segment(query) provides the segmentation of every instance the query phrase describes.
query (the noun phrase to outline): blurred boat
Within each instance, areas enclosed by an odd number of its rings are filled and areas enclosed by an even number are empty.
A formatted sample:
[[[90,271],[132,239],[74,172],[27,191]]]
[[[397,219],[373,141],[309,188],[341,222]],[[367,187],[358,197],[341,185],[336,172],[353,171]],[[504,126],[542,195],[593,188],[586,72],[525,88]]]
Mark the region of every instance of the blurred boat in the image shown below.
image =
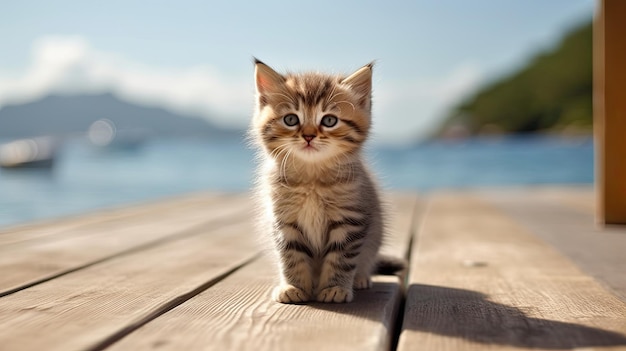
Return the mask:
[[[15,140],[5,144],[0,145],[0,167],[9,169],[28,168],[51,168],[53,167],[58,148],[60,143],[58,139],[53,137],[37,137],[33,138]]]
[[[89,128],[87,136],[92,145],[103,148],[115,150],[135,150],[142,146],[145,142],[149,133],[145,130],[141,129],[128,129],[118,130],[113,122],[108,119],[101,119],[94,122]]]

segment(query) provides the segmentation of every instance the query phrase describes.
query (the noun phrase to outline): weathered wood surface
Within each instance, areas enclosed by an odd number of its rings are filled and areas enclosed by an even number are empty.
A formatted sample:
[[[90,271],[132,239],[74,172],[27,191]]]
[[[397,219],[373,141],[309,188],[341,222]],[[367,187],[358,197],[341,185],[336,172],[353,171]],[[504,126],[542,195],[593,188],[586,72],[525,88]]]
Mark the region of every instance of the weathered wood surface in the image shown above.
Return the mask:
[[[15,227],[4,228],[0,230],[0,248],[5,248],[9,244],[23,242],[48,236],[52,237],[56,235],[67,235],[67,233],[82,227],[86,232],[91,230],[91,226],[98,225],[105,225],[108,223],[117,223],[121,220],[125,220],[142,216],[144,221],[152,220],[157,213],[186,206],[197,207],[208,205],[215,202],[221,196],[216,193],[214,194],[199,194],[179,196],[166,199],[129,206],[122,206],[104,209],[95,212],[77,216],[72,216],[61,218],[14,226]]]
[[[250,236],[251,226],[247,220],[241,223],[223,226],[211,231],[201,231],[189,236],[159,244],[141,251],[130,253],[9,295],[0,299],[0,338],[3,346],[10,350],[76,350],[97,348],[128,329],[141,324],[210,285],[222,276],[254,258],[258,253],[255,242]]]
[[[534,204],[538,204],[551,203],[555,206],[567,208],[574,211],[589,215],[595,215],[597,211],[597,206],[593,188],[589,186],[576,186],[560,187],[552,186],[548,187],[544,186],[527,189],[509,190],[505,192],[489,191],[485,191],[485,193],[492,193],[497,195],[510,197],[512,199],[516,199],[518,196],[529,197]],[[592,220],[589,225],[594,224]]]
[[[582,270],[613,290],[626,300],[626,244],[625,231],[623,227],[600,226],[595,223],[594,216],[591,211],[580,212],[578,207],[562,206],[558,203],[537,201],[534,193],[518,194],[514,197],[496,193],[484,195],[488,201],[497,207],[513,220],[522,225],[568,258]]]
[[[417,344],[424,350],[551,349],[597,348],[626,349],[626,304],[570,261],[500,209],[489,204],[478,194],[462,193],[436,195],[431,198],[427,212],[412,250],[412,261],[403,326],[399,342],[399,350],[413,350]],[[543,216],[528,218],[541,222],[549,221],[550,211],[527,202],[515,206],[521,206],[537,215],[541,212]],[[503,194],[513,204],[517,198],[509,194]]]
[[[330,304],[312,303],[304,305],[291,305],[277,304],[269,299],[269,292],[276,282],[275,269],[270,259],[266,258],[248,265],[229,277],[113,346],[112,350],[144,350],[162,347],[173,350],[215,349],[224,350],[387,350],[391,347],[393,334],[403,294],[401,281],[396,276],[376,277],[374,287],[370,290],[357,291],[353,302],[349,304]],[[389,243],[384,251],[390,255],[401,256],[407,252],[414,221],[416,207],[416,196],[396,196],[393,204],[395,219],[390,225]]]
[[[270,300],[269,293],[276,280],[272,258],[264,254],[254,231],[248,195],[195,195],[146,205],[0,230],[0,321],[0,350],[391,350],[422,350],[593,349],[626,350],[626,298],[624,287],[626,228],[595,228],[592,217],[594,192],[584,187],[540,187],[528,189],[443,193],[420,197],[410,193],[389,195],[391,217],[385,253],[397,256],[411,256],[407,282],[396,276],[377,276],[372,290],[358,291],[351,304],[324,304],[282,305]]]
[[[3,273],[0,277],[0,296],[8,294],[32,285],[137,249],[170,239],[175,236],[206,229],[213,224],[239,212],[241,217],[242,203],[241,199],[233,198],[220,199],[211,197],[213,206],[205,201],[188,201],[177,206],[163,206],[154,209],[149,214],[141,210],[137,213],[115,216],[115,220],[91,221],[80,221],[80,224],[58,223],[52,234],[33,236],[30,240],[6,242],[0,246],[0,269]],[[11,232],[6,234],[15,237],[19,233]],[[28,235],[34,231],[28,230]],[[44,231],[45,227],[37,230]]]

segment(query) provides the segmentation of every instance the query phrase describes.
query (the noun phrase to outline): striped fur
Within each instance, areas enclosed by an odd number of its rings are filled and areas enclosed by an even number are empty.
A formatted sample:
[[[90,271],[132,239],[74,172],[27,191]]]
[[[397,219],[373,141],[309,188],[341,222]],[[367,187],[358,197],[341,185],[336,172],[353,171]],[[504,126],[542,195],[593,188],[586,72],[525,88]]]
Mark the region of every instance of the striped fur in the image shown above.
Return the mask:
[[[313,73],[281,75],[260,61],[256,61],[257,105],[250,132],[260,151],[260,163],[257,188],[263,211],[262,224],[267,232],[271,233],[281,276],[280,285],[275,288],[272,298],[283,303],[297,303],[312,300],[327,302],[350,302],[353,298],[353,288],[367,288],[371,286],[370,276],[376,264],[376,258],[382,239],[383,228],[382,211],[377,188],[363,161],[361,149],[368,136],[371,123],[371,85],[372,65],[367,65],[348,77],[335,76]],[[322,118],[329,115],[337,117],[337,124],[330,127],[322,125]],[[290,127],[283,118],[291,114],[297,115],[299,123]]]

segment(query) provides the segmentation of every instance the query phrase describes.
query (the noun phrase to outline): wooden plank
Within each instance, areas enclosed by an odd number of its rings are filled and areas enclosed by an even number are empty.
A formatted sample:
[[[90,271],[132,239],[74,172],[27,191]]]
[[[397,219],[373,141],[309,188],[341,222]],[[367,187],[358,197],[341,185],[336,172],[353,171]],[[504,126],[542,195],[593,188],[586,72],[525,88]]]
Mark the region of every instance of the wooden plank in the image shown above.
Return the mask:
[[[596,169],[599,200],[598,213],[598,221],[607,224],[626,224],[626,162],[624,162],[624,153],[626,149],[626,100],[624,96],[624,83],[626,79],[626,42],[623,37],[626,32],[626,2],[622,0],[600,0],[598,8],[598,13],[594,27],[594,125],[596,141]]]
[[[569,349],[591,347],[626,350],[626,304],[605,289],[561,255],[511,219],[491,207],[467,194],[456,193],[433,195],[422,225],[414,242],[408,293],[402,330],[399,341],[399,350],[412,350],[418,345],[423,350],[475,350],[544,349]]]
[[[358,291],[353,302],[346,304],[331,304],[311,303],[300,305],[286,305],[271,301],[269,292],[277,281],[275,270],[269,259],[265,259],[245,267],[219,283],[113,345],[110,350],[144,350],[157,348],[161,350],[185,350],[204,349],[229,350],[388,350],[392,341],[399,305],[402,295],[401,283],[396,276],[376,276],[373,289]],[[414,220],[415,197],[397,196],[392,199],[394,207],[398,210],[391,225],[389,243],[386,247],[387,253],[401,255],[406,252]]]
[[[565,255],[581,269],[604,284],[626,301],[626,256],[624,252],[626,248],[626,227],[619,226],[605,227],[599,227],[594,223],[593,213],[582,213],[556,203],[539,201],[531,194],[520,194],[513,196],[506,192],[498,194],[490,194],[485,196],[489,201],[526,228]]]
[[[402,294],[397,276],[376,276],[372,289],[357,292],[353,301],[348,304],[332,304],[312,303],[300,305],[279,304],[271,300],[269,292],[276,282],[275,271],[269,259],[265,258],[244,268],[182,305],[164,315],[111,346],[110,350],[196,350],[200,349],[235,350],[387,350]]]
[[[539,185],[533,185],[531,186],[526,186],[498,188],[485,188],[475,191],[468,191],[473,193],[477,193],[481,195],[508,196],[512,199],[522,197],[539,204],[545,203],[563,207],[564,206],[578,213],[595,215],[596,211],[596,196],[593,186],[589,185],[551,185],[547,186]]]
[[[156,317],[210,286],[231,272],[252,259],[258,254],[256,244],[250,237],[251,228],[248,220],[160,244],[151,248],[113,259],[15,293],[0,299],[0,346],[7,350],[70,350],[101,349],[109,343]]]
[[[165,212],[191,205],[196,206],[203,204],[207,205],[219,199],[221,195],[209,193],[191,195],[191,194],[158,200],[145,203],[128,206],[123,206],[99,210],[95,212],[57,219],[53,219],[6,228],[0,229],[0,248],[5,247],[12,244],[21,243],[32,240],[40,240],[44,238],[56,240],[55,236],[64,235],[70,231],[83,230],[87,231],[91,227],[95,225],[103,225],[112,222],[116,222],[123,219],[128,221],[136,219],[143,220],[143,216],[154,216],[161,212]]]
[[[544,201],[565,206],[575,211],[593,215],[597,212],[596,196],[592,186],[537,186],[523,189],[515,192],[514,198],[518,193],[524,196],[532,196],[537,201]],[[494,191],[490,191],[490,193],[499,193]]]
[[[203,202],[199,202],[196,207],[183,207],[180,211],[173,209],[154,213],[154,216],[141,216],[128,221],[124,218],[104,224],[82,227],[51,237],[41,238],[0,248],[0,284],[0,296],[5,295],[104,260],[180,235],[185,235],[206,229],[225,221],[232,221],[242,216],[247,206],[239,197],[220,200],[215,206],[205,207]]]

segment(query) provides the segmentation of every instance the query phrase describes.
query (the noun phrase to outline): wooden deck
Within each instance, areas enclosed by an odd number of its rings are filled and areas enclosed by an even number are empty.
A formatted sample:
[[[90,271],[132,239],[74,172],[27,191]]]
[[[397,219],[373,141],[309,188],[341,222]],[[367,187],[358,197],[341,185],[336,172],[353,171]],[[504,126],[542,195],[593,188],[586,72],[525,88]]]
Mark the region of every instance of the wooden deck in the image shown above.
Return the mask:
[[[595,349],[626,350],[626,227],[598,228],[594,223],[594,194],[590,187],[553,187],[438,193],[422,196],[411,194],[389,194],[392,219],[386,253],[410,258],[410,268],[405,276],[377,276],[373,290],[357,291],[354,303],[330,304],[281,305],[270,300],[269,293],[275,281],[273,265],[264,255],[252,227],[250,202],[246,195],[200,194],[132,207],[105,211],[77,217],[0,230],[0,350],[350,350],[432,350]]]

